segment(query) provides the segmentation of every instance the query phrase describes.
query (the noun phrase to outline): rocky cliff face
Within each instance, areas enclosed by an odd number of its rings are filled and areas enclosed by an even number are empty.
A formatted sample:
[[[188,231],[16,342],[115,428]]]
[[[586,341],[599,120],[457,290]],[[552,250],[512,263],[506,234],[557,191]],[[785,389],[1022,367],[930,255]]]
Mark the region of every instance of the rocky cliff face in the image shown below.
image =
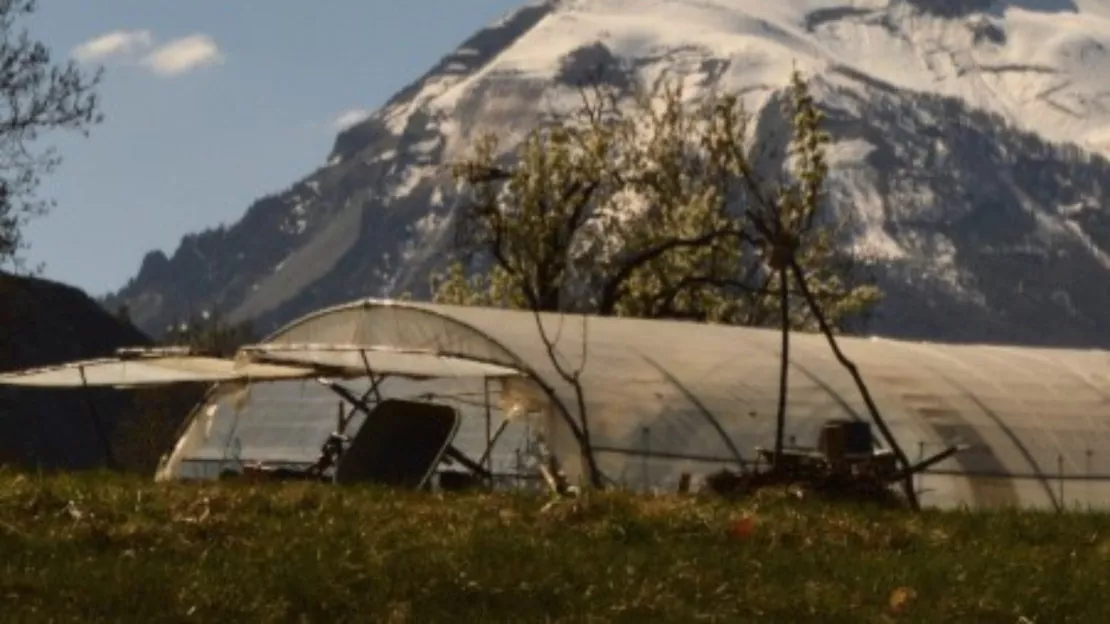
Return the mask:
[[[548,112],[574,106],[576,82],[601,64],[617,86],[666,74],[683,79],[689,93],[715,88],[742,92],[765,132],[777,126],[774,104],[794,64],[814,79],[817,94],[830,115],[833,169],[830,185],[836,208],[851,214],[859,225],[849,245],[871,262],[888,294],[871,328],[878,334],[936,339],[1110,346],[1110,209],[1105,201],[1110,174],[1110,4],[1102,0],[824,0],[555,0],[528,5],[473,36],[364,122],[338,135],[327,164],[281,193],[258,200],[234,226],[188,236],[171,258],[152,252],[135,278],[107,303],[127,303],[138,325],[153,332],[190,313],[214,309],[267,330],[320,306],[360,297],[425,291],[428,271],[446,249],[455,197],[443,164],[465,152],[478,134],[493,130],[511,142]]]

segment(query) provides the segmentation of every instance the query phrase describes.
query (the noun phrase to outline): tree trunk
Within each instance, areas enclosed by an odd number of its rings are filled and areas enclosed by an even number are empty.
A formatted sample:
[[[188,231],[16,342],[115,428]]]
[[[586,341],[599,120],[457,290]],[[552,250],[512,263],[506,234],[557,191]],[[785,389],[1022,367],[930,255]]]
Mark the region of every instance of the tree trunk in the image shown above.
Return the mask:
[[[777,471],[782,465],[782,459],[787,403],[789,360],[789,339],[790,333],[789,310],[788,279],[787,269],[784,265],[779,271],[781,320],[781,346],[779,392],[775,438],[774,457],[774,467]]]
[[[903,487],[909,503],[914,510],[919,509],[916,493],[913,486],[912,475],[909,471],[911,465],[904,451],[897,442],[875,404],[867,386],[854,363],[848,359],[840,349],[833,332],[818,304],[806,284],[804,273],[796,259],[791,258],[790,267],[799,288],[837,360],[851,375],[868,409],[873,420],[890,448],[903,468],[907,470],[907,475],[903,482]]]

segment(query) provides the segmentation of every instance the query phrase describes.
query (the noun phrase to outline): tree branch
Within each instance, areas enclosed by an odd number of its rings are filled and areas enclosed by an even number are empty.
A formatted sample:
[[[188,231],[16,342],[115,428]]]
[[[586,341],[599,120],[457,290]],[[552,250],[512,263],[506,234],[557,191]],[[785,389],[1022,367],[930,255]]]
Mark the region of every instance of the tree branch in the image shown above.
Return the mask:
[[[673,302],[684,290],[701,286],[707,286],[720,289],[733,289],[751,294],[771,294],[767,282],[760,286],[753,286],[750,282],[711,275],[690,275],[682,278],[675,284],[658,295],[656,309],[662,312],[673,309]]]
[[[873,419],[891,450],[904,470],[910,471],[911,465],[904,451],[894,437],[873,400],[869,390],[857,367],[841,350],[833,332],[819,306],[810,292],[802,269],[795,258],[791,258],[789,267],[799,288],[837,360],[851,375]],[[903,484],[906,495],[912,507],[916,509],[919,507],[911,478],[907,477]]]
[[[42,174],[51,172],[61,160],[54,148],[48,147],[38,153],[32,153],[30,146],[44,131],[69,130],[87,134],[89,128],[102,120],[95,91],[103,74],[99,70],[87,76],[74,62],[55,64],[45,43],[32,40],[26,30],[16,31],[17,21],[33,13],[37,6],[33,0],[5,0],[0,3],[0,266],[8,264],[17,269],[22,267],[20,252],[26,248],[22,235],[23,228],[32,218],[46,213],[53,203],[35,198]]]
[[[735,237],[744,240],[751,240],[745,231],[737,229],[722,229],[710,231],[692,238],[672,238],[641,250],[620,262],[617,271],[603,282],[596,312],[603,317],[612,315],[627,283],[637,269],[673,250],[685,248],[696,248],[708,245],[722,238]]]
[[[538,333],[550,361],[558,374],[574,389],[579,413],[580,425],[574,422],[570,415],[564,412],[564,418],[580,446],[587,464],[591,486],[600,489],[604,484],[604,478],[594,456],[584,389],[581,380],[581,375],[585,366],[587,350],[587,317],[583,314],[582,361],[580,367],[573,371],[567,369],[560,363],[555,342],[550,339],[543,324],[541,312],[533,307],[532,312]]]

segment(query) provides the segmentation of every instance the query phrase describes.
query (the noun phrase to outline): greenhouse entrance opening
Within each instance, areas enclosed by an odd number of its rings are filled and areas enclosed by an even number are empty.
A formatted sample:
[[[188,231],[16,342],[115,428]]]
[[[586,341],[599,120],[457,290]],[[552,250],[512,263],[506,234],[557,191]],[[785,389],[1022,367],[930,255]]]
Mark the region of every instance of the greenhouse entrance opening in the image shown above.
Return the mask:
[[[215,389],[190,417],[173,452],[165,458],[156,478],[160,480],[193,479],[313,480],[339,484],[368,483],[415,489],[451,489],[511,487],[534,484],[541,479],[534,469],[534,441],[540,428],[507,387],[519,390],[533,385],[521,371],[443,354],[383,347],[316,343],[309,345],[269,344],[246,346],[240,352],[253,361],[284,365],[312,365],[319,376],[313,379],[267,381],[240,388]],[[356,367],[363,369],[360,377],[352,374]]]

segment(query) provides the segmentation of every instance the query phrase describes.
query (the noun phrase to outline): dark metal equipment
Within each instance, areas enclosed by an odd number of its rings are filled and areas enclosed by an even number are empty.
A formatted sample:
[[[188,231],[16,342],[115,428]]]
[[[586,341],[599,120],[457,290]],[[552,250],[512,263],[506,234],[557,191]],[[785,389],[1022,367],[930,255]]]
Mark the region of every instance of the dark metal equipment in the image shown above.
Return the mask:
[[[815,448],[785,447],[778,455],[772,449],[756,448],[760,463],[770,469],[746,475],[722,471],[708,477],[706,484],[711,491],[730,496],[750,492],[761,487],[788,484],[836,496],[891,502],[893,495],[889,487],[946,459],[961,450],[957,447],[950,447],[909,467],[900,469],[896,454],[889,449],[878,449],[869,422],[852,420],[831,420],[824,423],[818,434]]]

